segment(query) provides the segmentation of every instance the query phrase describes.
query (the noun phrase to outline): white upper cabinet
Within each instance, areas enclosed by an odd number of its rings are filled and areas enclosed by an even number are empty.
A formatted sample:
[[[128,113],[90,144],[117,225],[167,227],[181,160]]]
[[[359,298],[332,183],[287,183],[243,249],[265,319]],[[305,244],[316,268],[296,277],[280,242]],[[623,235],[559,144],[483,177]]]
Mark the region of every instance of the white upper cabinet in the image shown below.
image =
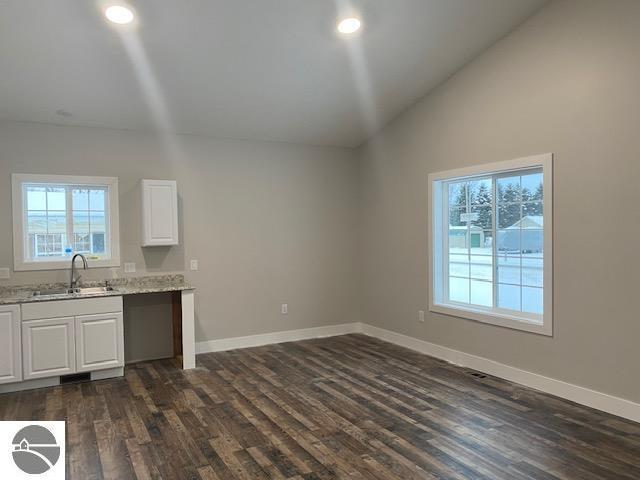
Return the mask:
[[[176,181],[168,180],[141,180],[142,202],[142,247],[157,246],[179,245],[178,222],[177,187]]]

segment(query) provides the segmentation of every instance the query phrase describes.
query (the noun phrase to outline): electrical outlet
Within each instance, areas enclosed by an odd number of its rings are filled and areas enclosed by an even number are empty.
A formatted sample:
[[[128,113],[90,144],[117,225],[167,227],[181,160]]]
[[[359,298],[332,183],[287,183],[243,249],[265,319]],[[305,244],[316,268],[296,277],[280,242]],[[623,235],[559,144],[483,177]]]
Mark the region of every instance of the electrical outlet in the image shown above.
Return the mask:
[[[288,314],[288,304],[282,304],[281,307],[281,313],[284,315]]]
[[[125,262],[124,265],[124,272],[127,273],[135,273],[136,271],[136,266],[134,262]]]
[[[190,260],[190,270],[195,271],[199,270],[198,269],[198,260],[194,259]]]
[[[421,322],[425,322],[425,312],[424,310],[420,310],[418,313],[418,320]]]
[[[10,269],[5,267],[1,268],[0,269],[0,279],[9,279],[10,277]]]

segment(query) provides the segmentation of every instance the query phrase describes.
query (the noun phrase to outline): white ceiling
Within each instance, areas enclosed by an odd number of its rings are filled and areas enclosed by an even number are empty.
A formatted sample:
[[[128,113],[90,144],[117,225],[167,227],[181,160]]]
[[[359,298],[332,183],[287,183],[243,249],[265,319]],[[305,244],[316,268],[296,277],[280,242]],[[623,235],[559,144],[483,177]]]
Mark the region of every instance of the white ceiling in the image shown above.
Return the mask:
[[[323,145],[355,146],[545,4],[546,0],[263,0],[133,0],[138,20],[134,27],[118,27],[104,21],[102,0],[0,0],[0,119],[143,130],[165,129],[175,132],[229,138],[257,139]],[[336,16],[355,11],[363,20],[363,30],[357,38],[340,38],[335,32]]]

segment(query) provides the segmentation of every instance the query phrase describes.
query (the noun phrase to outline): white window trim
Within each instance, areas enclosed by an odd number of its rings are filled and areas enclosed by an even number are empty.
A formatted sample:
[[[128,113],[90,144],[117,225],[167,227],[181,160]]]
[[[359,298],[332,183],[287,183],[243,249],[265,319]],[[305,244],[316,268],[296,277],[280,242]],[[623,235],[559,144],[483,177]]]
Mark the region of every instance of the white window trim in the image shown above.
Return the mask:
[[[22,184],[27,183],[50,183],[107,186],[109,202],[107,206],[109,219],[110,247],[110,259],[88,260],[89,268],[120,267],[119,215],[118,198],[118,179],[114,177],[99,177],[52,175],[22,174],[12,174],[12,194],[14,271],[30,271],[68,269],[70,265],[70,260],[58,261],[25,261],[24,213],[26,205],[26,198],[24,198]]]
[[[549,153],[502,162],[498,162],[428,174],[428,197],[430,202],[428,210],[428,235],[429,261],[428,269],[429,279],[429,311],[485,323],[549,336],[553,336],[553,190],[553,154]],[[544,292],[542,326],[525,313],[519,315],[505,314],[465,305],[453,306],[449,303],[445,304],[437,301],[442,293],[438,291],[442,287],[437,279],[442,277],[443,262],[438,257],[437,248],[441,248],[441,225],[436,224],[437,220],[434,215],[434,210],[442,208],[442,197],[441,184],[436,182],[448,181],[457,178],[479,176],[533,168],[543,168],[544,199],[543,220],[544,224],[543,239],[543,284]]]

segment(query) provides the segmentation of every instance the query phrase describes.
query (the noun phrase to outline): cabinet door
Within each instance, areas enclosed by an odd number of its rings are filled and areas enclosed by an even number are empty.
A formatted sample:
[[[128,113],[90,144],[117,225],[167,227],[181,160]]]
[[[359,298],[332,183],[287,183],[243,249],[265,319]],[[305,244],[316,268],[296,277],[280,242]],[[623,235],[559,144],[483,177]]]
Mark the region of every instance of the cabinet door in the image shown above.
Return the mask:
[[[177,245],[179,243],[178,230],[177,185],[176,181],[160,180],[142,180],[143,237],[142,242],[143,246]]]
[[[83,372],[124,366],[124,350],[123,317],[122,313],[86,315],[75,317],[76,327],[77,372]]]
[[[20,333],[20,313],[19,306],[14,305],[8,306],[0,306],[0,384],[21,381],[22,377],[21,336]]]
[[[75,373],[75,352],[74,317],[61,317],[60,318],[26,321],[22,322],[23,357],[24,379],[31,379],[65,375]]]

